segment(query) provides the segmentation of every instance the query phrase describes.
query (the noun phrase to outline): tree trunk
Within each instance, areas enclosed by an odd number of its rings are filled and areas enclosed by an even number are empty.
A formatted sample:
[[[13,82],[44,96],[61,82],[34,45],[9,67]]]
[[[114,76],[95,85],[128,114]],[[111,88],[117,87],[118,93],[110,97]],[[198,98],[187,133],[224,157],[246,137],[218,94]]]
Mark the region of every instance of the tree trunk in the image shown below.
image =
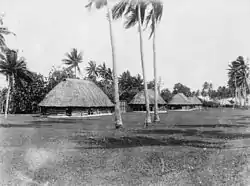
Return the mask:
[[[10,80],[11,76],[8,76],[8,88],[6,100],[5,113],[5,119],[7,119],[8,110],[9,104],[10,90],[11,87],[10,84],[11,81]]]
[[[77,67],[75,65],[75,80],[77,76],[76,75]]]
[[[140,4],[140,0],[138,0],[138,19],[139,25],[138,23],[139,29],[140,45],[141,64],[142,68],[143,75],[144,87],[144,92],[146,108],[146,112],[145,125],[146,126],[151,123],[150,109],[149,106],[149,100],[147,86],[147,82],[145,69],[144,62],[143,45],[142,31],[141,18]]]
[[[236,76],[235,78],[235,108],[237,104],[237,89]]]
[[[155,86],[154,95],[154,105],[155,103],[154,112],[154,122],[159,122],[160,120],[159,114],[158,111],[158,89],[157,82],[158,84],[157,79],[157,73],[156,56],[156,48],[155,44],[156,38],[156,21],[154,17],[154,19],[155,29],[153,33],[153,60],[154,76],[154,82]]]
[[[240,86],[238,91],[240,92],[238,94],[239,96],[240,107],[242,107],[242,86]]]
[[[115,114],[115,127],[117,128],[121,128],[123,125],[121,115],[120,105],[119,94],[118,78],[117,75],[116,53],[114,43],[113,31],[112,22],[112,13],[109,7],[109,3],[108,0],[107,1],[107,6],[106,4],[107,10],[107,11],[109,19],[109,24],[110,38],[112,53],[113,71],[113,77],[114,91],[114,95],[115,111],[114,116]]]

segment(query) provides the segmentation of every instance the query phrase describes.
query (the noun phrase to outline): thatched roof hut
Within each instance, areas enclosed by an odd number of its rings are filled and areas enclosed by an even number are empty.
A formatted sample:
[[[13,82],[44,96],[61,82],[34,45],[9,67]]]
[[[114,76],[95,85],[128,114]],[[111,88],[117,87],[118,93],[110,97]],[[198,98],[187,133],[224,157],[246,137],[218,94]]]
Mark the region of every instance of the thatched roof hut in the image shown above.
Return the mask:
[[[190,102],[194,105],[202,105],[202,102],[195,96],[189,98]]]
[[[101,108],[114,107],[114,105],[110,100],[106,94],[94,83],[92,81],[75,79],[66,79],[61,82],[49,92],[46,96],[39,104],[40,107],[67,108],[65,107],[84,108]]]
[[[133,99],[130,101],[129,105],[145,105],[145,101],[144,90],[141,91],[135,95]],[[153,105],[155,101],[154,100],[154,90],[152,89],[148,89],[149,103],[151,105]],[[159,105],[166,105],[166,103],[163,98],[159,95],[158,94],[158,99],[157,101]]]
[[[191,101],[182,93],[177,93],[179,94],[174,95],[170,102],[169,101],[168,105],[193,105]]]

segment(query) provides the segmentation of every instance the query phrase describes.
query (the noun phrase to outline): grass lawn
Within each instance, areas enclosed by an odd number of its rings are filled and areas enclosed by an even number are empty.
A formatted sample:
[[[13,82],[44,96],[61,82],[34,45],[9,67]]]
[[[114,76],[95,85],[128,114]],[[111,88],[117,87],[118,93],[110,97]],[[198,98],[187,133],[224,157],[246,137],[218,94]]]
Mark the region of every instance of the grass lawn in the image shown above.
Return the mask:
[[[249,154],[250,136],[249,127],[250,115],[249,111],[226,109],[213,109],[206,111],[178,112],[172,112],[160,114],[161,122],[157,124],[153,124],[143,129],[144,113],[123,113],[124,130],[114,130],[113,116],[104,116],[92,118],[74,119],[50,119],[34,117],[27,115],[9,115],[9,128],[0,128],[1,141],[0,145],[4,171],[0,178],[1,183],[11,180],[12,185],[20,181],[20,174],[25,175],[40,183],[48,181],[53,185],[155,185],[249,185]]]

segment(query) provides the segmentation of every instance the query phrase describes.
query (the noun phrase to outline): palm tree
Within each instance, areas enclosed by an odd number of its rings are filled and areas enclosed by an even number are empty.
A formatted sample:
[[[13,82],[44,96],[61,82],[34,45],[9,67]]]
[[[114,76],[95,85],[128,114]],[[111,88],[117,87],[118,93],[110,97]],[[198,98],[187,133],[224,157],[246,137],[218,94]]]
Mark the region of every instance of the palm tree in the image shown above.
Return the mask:
[[[107,13],[109,24],[109,28],[111,47],[112,53],[113,71],[113,75],[114,93],[115,111],[115,127],[117,128],[121,128],[123,125],[122,121],[120,108],[119,93],[118,81],[117,72],[117,65],[116,58],[115,43],[113,35],[112,15],[111,9],[110,9],[108,0],[90,0],[86,7],[90,9],[94,4],[97,9],[103,8],[102,7],[106,6]]]
[[[160,0],[154,1],[156,0],[150,0],[151,8],[147,16],[146,17],[146,29],[148,25],[151,21],[150,28],[150,33],[149,40],[153,35],[153,60],[154,78],[154,86],[155,84],[154,97],[155,108],[154,111],[154,122],[159,122],[160,120],[160,118],[158,112],[158,96],[159,94],[157,86],[158,82],[157,78],[157,74],[156,55],[156,44],[155,46],[156,38],[156,28],[157,24],[161,21],[161,19],[163,12],[163,5],[161,1]]]
[[[69,66],[69,70],[70,69],[74,68],[75,72],[75,77],[76,79],[76,75],[77,69],[80,74],[81,72],[79,65],[79,64],[83,62],[83,56],[82,52],[79,52],[79,54],[76,48],[73,48],[70,53],[67,53],[65,54],[66,58],[61,61],[65,62],[63,63]]]
[[[145,125],[146,126],[151,123],[151,119],[149,105],[149,98],[147,88],[147,81],[145,69],[144,64],[143,42],[142,35],[142,26],[144,22],[146,11],[149,4],[149,1],[139,0],[122,0],[115,5],[112,10],[113,16],[114,19],[118,19],[123,17],[124,16],[125,16],[125,20],[124,25],[126,30],[134,26],[138,23],[138,27],[140,44],[140,49],[141,63],[143,75],[144,85],[144,92],[146,108],[146,112]]]
[[[6,101],[5,114],[5,118],[7,118],[9,103],[10,94],[11,88],[15,85],[13,84],[17,85],[22,86],[24,82],[28,82],[29,83],[32,81],[33,73],[28,70],[26,62],[24,58],[18,58],[17,51],[12,50],[8,49],[5,54],[0,54],[0,73],[6,76],[6,78],[8,82],[8,88]]]
[[[230,87],[235,89],[235,98],[237,98],[237,97],[241,100],[242,96],[244,100],[244,106],[246,103],[247,95],[247,90],[249,90],[248,84],[249,72],[249,67],[242,56],[239,56],[238,58],[229,65],[229,70],[228,74],[229,78],[229,85]],[[240,104],[241,106],[241,102],[240,100]]]
[[[7,29],[9,28],[3,27],[3,16],[1,16],[0,19],[0,50],[2,51],[7,50],[7,47],[6,47],[4,35],[8,35],[11,34],[15,36],[16,35],[12,32]]]
[[[88,65],[85,70],[87,71],[88,78],[94,81],[96,81],[97,77],[99,76],[98,71],[98,69],[95,61],[90,61],[89,60]]]
[[[103,64],[98,66],[97,69],[98,74],[105,80],[109,82],[109,81],[113,81],[113,73],[111,69],[106,67],[106,65],[104,62]]]

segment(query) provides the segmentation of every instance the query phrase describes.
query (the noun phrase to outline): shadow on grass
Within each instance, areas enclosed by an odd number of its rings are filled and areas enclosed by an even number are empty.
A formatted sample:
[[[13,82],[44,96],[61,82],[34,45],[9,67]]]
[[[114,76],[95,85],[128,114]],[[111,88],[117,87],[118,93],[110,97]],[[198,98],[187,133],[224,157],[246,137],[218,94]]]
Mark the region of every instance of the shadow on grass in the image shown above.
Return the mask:
[[[214,148],[219,149],[224,148],[226,147],[224,142],[211,142],[198,140],[194,140],[178,139],[170,137],[171,138],[158,138],[158,139],[150,137],[142,136],[111,137],[99,138],[95,139],[95,138],[82,139],[79,136],[74,139],[71,139],[79,145],[76,149],[101,149],[128,148],[134,147],[149,146],[188,146],[200,148]]]
[[[52,127],[54,123],[55,124],[75,124],[82,124],[89,125],[93,124],[91,122],[95,120],[98,121],[100,121],[100,118],[82,118],[80,119],[52,119],[34,120],[26,121],[24,122],[28,124],[17,124],[17,122],[13,123],[5,123],[0,125],[0,127],[7,128],[19,128],[17,127],[26,128],[37,128],[48,127]]]
[[[184,130],[180,129],[154,129],[149,130],[145,129],[146,130],[140,130],[134,131],[134,133],[139,134],[150,135],[154,134],[167,135],[180,134],[183,136],[194,136],[206,138],[222,139],[226,140],[250,138],[250,133],[239,133],[241,132],[236,133],[228,132],[220,130],[202,131],[203,130],[189,129]]]
[[[175,127],[190,128],[197,128],[201,127],[206,128],[215,128],[219,127],[230,128],[235,128],[233,127],[238,128],[243,127],[247,127],[246,125],[240,124],[236,125],[230,124],[210,124],[198,125],[200,124],[195,125],[191,125],[187,124],[189,125],[174,125]]]
[[[52,127],[52,124],[1,124],[0,127],[5,128],[39,128],[48,127]]]

